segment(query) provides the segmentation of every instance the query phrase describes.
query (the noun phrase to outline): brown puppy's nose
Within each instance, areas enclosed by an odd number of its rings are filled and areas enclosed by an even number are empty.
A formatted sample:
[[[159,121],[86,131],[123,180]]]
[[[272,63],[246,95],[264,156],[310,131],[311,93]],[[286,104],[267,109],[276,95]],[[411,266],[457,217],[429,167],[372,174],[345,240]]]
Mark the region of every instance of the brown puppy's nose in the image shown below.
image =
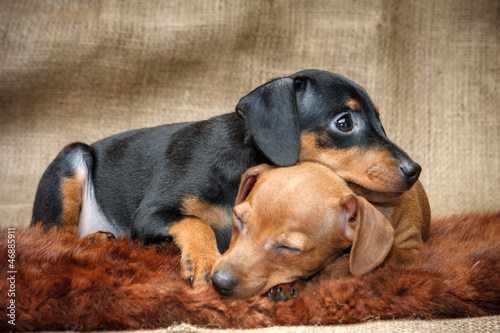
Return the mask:
[[[400,164],[399,165],[399,169],[404,178],[406,183],[410,186],[414,184],[418,179],[421,172],[421,167],[418,163],[411,161],[406,161]]]
[[[230,296],[236,288],[237,284],[234,280],[231,275],[226,273],[222,271],[216,271],[212,276],[212,283],[216,291],[225,296]]]

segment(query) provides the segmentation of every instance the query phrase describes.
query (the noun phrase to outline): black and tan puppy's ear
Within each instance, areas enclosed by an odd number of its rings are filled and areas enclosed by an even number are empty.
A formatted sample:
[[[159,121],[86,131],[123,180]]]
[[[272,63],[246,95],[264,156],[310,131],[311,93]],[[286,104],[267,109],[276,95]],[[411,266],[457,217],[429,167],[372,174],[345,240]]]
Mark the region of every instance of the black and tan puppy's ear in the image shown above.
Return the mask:
[[[256,166],[249,169],[242,175],[239,189],[236,200],[235,205],[237,205],[244,201],[253,187],[259,175],[276,167],[265,164],[261,164]]]
[[[269,82],[257,88],[241,99],[236,107],[236,111],[245,121],[249,131],[259,149],[275,164],[279,166],[290,166],[295,164],[298,159],[300,147],[300,132],[296,107],[296,101],[294,80],[290,78],[281,78]]]
[[[352,237],[352,245],[349,264],[351,273],[355,276],[360,276],[372,270],[382,263],[387,256],[392,246],[394,238],[394,229],[388,220],[371,204],[365,198],[358,196],[350,195],[342,199],[342,204],[349,218],[349,222],[346,226],[346,235],[348,238]]]

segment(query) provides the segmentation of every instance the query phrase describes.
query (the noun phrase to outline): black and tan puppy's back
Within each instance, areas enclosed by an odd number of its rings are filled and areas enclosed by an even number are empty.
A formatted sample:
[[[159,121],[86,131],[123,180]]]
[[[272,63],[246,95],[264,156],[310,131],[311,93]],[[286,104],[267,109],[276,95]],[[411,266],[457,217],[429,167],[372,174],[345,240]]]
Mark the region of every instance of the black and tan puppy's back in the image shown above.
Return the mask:
[[[375,200],[392,200],[408,190],[419,179],[420,167],[404,151],[388,139],[381,124],[377,110],[363,88],[342,76],[319,70],[306,70],[286,77],[273,80],[257,88],[241,99],[236,107],[236,111],[199,122],[175,124],[130,131],[106,138],[91,145],[76,142],[64,148],[46,170],[40,182],[35,199],[32,222],[59,226],[82,237],[98,231],[109,231],[116,235],[140,238],[143,243],[157,245],[172,241],[181,249],[181,276],[201,286],[209,280],[211,268],[218,257],[228,248],[232,230],[231,216],[242,174],[249,168],[264,162],[279,166],[290,166],[301,160],[319,162],[333,169],[359,193]]]

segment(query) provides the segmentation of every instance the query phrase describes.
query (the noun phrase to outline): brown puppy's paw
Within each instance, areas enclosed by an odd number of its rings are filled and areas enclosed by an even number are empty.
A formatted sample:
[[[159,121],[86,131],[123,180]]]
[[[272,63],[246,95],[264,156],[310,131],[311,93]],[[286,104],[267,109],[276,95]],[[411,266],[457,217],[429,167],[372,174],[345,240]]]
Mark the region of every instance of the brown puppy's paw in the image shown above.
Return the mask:
[[[211,276],[211,272],[212,268],[220,255],[219,253],[196,253],[192,252],[190,253],[182,253],[181,258],[181,270],[180,274],[183,279],[189,281],[193,287],[200,287],[205,285],[210,282]]]
[[[98,231],[98,232],[91,234],[88,235],[82,238],[84,240],[90,242],[95,243],[99,242],[100,243],[111,241],[115,242],[116,241],[116,237],[111,233],[106,231]]]
[[[278,285],[272,288],[267,292],[267,296],[270,301],[274,302],[287,301],[295,298],[299,296],[299,292],[302,288],[304,281],[296,281],[291,283]]]

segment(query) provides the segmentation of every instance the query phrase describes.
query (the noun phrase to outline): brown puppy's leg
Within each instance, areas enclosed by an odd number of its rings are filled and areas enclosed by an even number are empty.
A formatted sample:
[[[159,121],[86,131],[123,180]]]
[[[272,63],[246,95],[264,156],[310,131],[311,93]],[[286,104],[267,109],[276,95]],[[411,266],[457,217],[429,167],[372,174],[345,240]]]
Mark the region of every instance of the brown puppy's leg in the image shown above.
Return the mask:
[[[217,246],[215,235],[211,227],[201,218],[185,218],[171,226],[168,233],[173,237],[174,243],[178,246],[181,251],[181,277],[186,280],[190,281],[194,287],[202,286],[210,281],[210,275],[212,268],[216,261],[220,256]]]
[[[293,282],[286,284],[281,284],[276,286],[272,288],[267,292],[267,296],[271,302],[287,301],[295,298],[299,295],[303,288],[306,283],[306,280],[297,280]]]
[[[345,254],[330,263],[318,273],[310,279],[304,280],[303,279],[297,280],[291,283],[278,285],[272,288],[268,291],[267,296],[272,302],[287,301],[298,297],[303,291],[307,283],[317,283],[324,279],[330,280],[350,276],[349,263],[349,254]]]

